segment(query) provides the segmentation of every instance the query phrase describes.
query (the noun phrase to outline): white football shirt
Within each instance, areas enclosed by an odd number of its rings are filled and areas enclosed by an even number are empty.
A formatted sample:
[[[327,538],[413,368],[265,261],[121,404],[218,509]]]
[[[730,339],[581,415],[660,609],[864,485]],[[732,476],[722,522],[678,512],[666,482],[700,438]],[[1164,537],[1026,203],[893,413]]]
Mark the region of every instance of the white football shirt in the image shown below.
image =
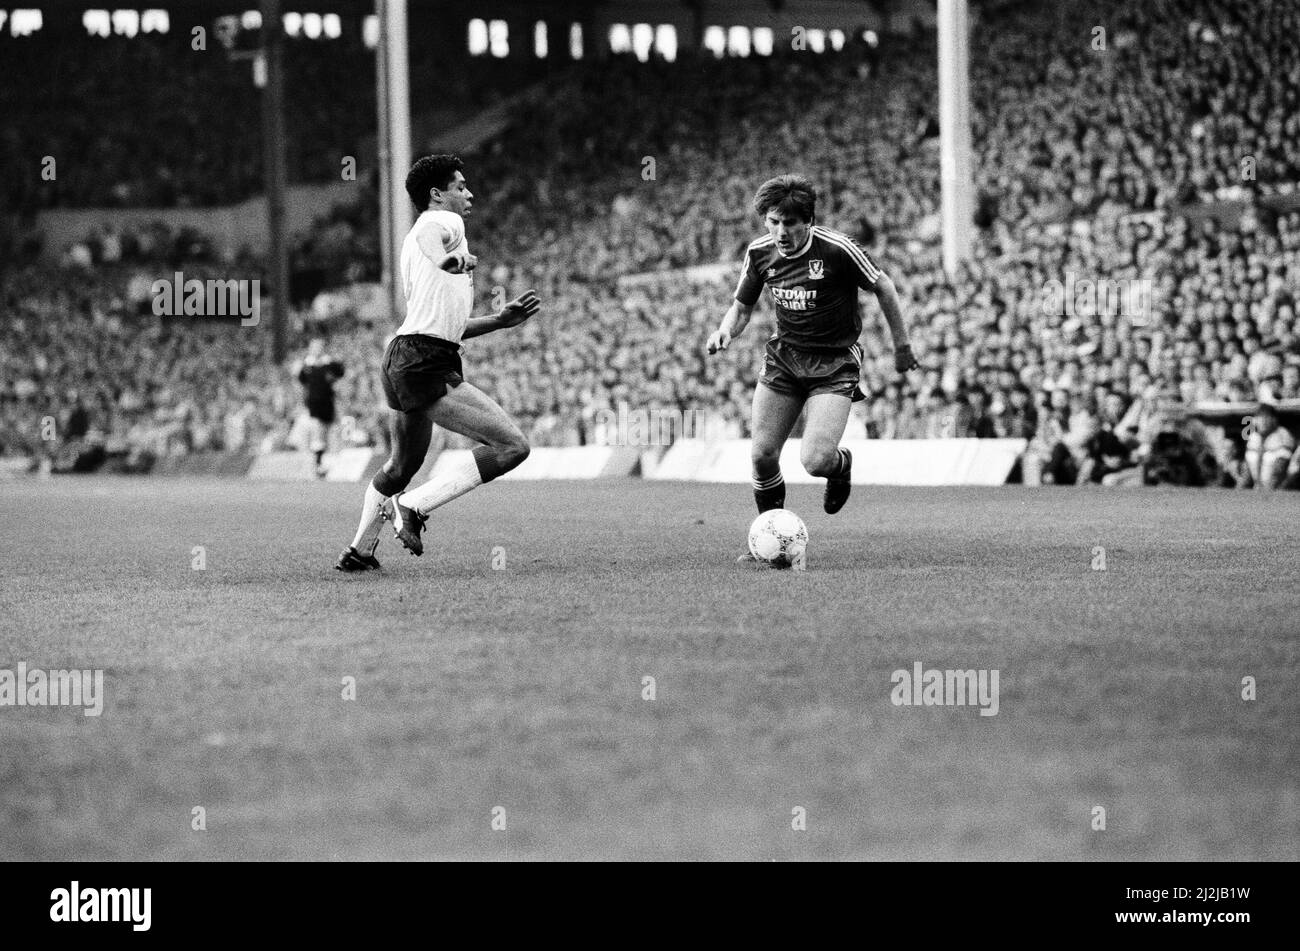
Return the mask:
[[[442,245],[444,253],[468,252],[463,219],[454,212],[430,209],[421,214],[403,241],[400,259],[400,266],[406,303],[406,318],[396,334],[426,334],[459,344],[472,311],[473,290],[471,273],[455,274],[443,270],[423,252],[419,244],[420,235],[426,234],[433,238],[432,245]]]

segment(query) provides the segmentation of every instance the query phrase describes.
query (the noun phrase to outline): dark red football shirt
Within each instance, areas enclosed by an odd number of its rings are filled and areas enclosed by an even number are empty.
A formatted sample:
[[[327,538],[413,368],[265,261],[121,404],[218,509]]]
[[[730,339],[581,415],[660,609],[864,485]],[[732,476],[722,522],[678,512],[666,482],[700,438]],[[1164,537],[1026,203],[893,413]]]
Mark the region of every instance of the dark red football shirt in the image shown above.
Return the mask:
[[[857,291],[872,288],[884,274],[857,244],[840,232],[814,225],[804,248],[788,257],[781,255],[769,234],[752,242],[746,251],[740,280],[734,296],[743,305],[754,306],[765,284],[770,289],[777,313],[776,338],[797,348],[819,350],[842,349],[856,343],[863,329]]]

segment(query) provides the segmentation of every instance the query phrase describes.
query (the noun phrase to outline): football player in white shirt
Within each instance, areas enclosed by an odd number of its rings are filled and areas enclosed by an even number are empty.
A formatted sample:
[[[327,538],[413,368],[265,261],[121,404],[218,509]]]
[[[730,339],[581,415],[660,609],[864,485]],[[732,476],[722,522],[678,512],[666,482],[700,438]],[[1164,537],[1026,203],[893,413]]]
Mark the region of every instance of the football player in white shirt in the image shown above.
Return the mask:
[[[416,160],[407,177],[406,189],[420,214],[403,243],[399,264],[407,306],[406,319],[384,353],[381,380],[392,414],[392,453],[366,490],[360,524],[353,542],[341,555],[335,567],[346,572],[372,570],[381,567],[374,556],[382,520],[391,518],[397,539],[416,556],[423,554],[422,529],[431,511],[518,466],[529,454],[529,444],[517,425],[492,398],[465,380],[459,353],[461,340],[521,324],[539,312],[540,302],[532,289],[506,304],[499,314],[471,317],[473,299],[472,272],[477,263],[465,239],[464,218],[471,213],[473,197],[465,181],[462,159],[452,155],[432,155]],[[434,424],[480,442],[467,462],[411,491],[404,491],[425,460]]]

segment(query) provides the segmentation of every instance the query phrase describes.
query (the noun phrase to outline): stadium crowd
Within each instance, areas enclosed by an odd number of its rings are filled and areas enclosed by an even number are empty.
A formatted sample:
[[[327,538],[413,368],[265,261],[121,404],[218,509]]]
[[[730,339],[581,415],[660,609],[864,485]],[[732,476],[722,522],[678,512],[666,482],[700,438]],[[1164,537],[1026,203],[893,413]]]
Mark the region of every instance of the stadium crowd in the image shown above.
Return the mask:
[[[767,308],[745,340],[717,358],[705,358],[700,345],[727,305],[741,251],[760,227],[748,207],[755,184],[776,171],[806,169],[822,190],[819,219],[856,237],[896,279],[924,371],[907,381],[894,374],[887,340],[868,306],[863,387],[871,398],[855,408],[852,433],[884,438],[1021,436],[1031,441],[1022,476],[1057,482],[1137,480],[1246,485],[1297,480],[1295,443],[1270,406],[1300,397],[1300,214],[1291,198],[1300,179],[1300,47],[1300,9],[1282,1],[1241,8],[1222,0],[1173,0],[1148,7],[1114,5],[1099,49],[1093,9],[976,21],[972,73],[978,228],[974,257],[959,275],[942,270],[937,239],[938,168],[933,38],[920,34],[824,57],[798,53],[742,59],[683,56],[672,64],[624,57],[571,68],[521,105],[509,131],[470,162],[471,183],[480,194],[472,241],[483,262],[475,282],[485,308],[497,288],[536,287],[547,305],[542,317],[516,331],[477,339],[466,346],[467,371],[544,444],[593,442],[601,412],[623,406],[705,412],[720,432],[744,435]],[[0,442],[6,451],[40,451],[38,422],[55,406],[64,432],[84,429],[153,456],[282,444],[296,400],[290,373],[267,362],[265,334],[224,326],[177,326],[146,314],[123,288],[134,272],[99,239],[53,281],[35,266],[4,275],[0,360]],[[386,439],[375,367],[388,327],[335,320],[328,346],[351,370],[337,388],[352,441]],[[365,207],[331,215],[305,245],[362,258],[355,269],[373,274],[376,221]],[[1184,407],[1204,400],[1256,405],[1244,433],[1200,425]],[[1051,294],[1058,281],[1133,290],[1118,309],[1085,294]],[[206,175],[230,194],[242,189],[239,163]],[[181,188],[178,203],[213,199]],[[349,109],[346,97],[321,108]],[[119,195],[125,204],[154,193]]]

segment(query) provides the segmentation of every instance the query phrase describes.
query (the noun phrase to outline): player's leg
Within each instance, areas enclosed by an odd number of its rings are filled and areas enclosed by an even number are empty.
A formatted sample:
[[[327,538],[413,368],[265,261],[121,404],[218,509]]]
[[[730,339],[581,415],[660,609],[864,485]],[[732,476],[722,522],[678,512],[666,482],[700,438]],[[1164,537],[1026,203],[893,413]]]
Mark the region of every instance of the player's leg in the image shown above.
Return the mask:
[[[839,446],[845,430],[852,403],[850,396],[837,393],[822,392],[811,395],[807,403],[807,414],[801,446],[801,462],[810,475],[828,479],[824,497],[824,510],[831,515],[838,511],[849,497],[852,459],[850,451]]]
[[[319,429],[319,421],[308,412],[303,428],[303,439],[302,444],[308,455],[313,458],[316,473],[319,477],[319,462],[316,456],[320,442]]]
[[[325,473],[323,467],[323,458],[328,442],[328,426],[325,421],[313,413],[309,413],[308,436],[308,442],[309,450],[314,459],[314,471],[317,477],[323,477]]]
[[[751,460],[755,503],[760,513],[785,507],[785,484],[780,468],[781,451],[803,408],[804,398],[799,394],[775,388],[764,381],[775,377],[779,386],[781,371],[771,363],[769,346],[769,361],[765,367],[764,378],[756,387],[753,402],[751,428]],[[760,563],[748,549],[737,558],[738,563]]]
[[[797,394],[780,391],[760,382],[755,389],[752,412],[751,460],[755,503],[760,513],[772,509],[784,507],[785,485],[780,468],[781,451],[803,408],[804,398]]]
[[[419,534],[425,517],[434,510],[513,469],[527,458],[530,448],[526,438],[511,418],[491,397],[471,384],[463,382],[451,388],[430,409],[430,418],[443,428],[479,442],[466,461],[448,468],[425,484],[394,499],[399,539],[413,551],[422,550]]]
[[[384,506],[388,499],[404,490],[421,468],[430,443],[433,423],[430,416],[431,408],[426,408],[412,412],[392,411],[390,428],[392,447],[389,458],[367,487],[363,501],[363,509],[357,533],[350,548],[343,553],[336,568],[347,571],[379,568],[379,563],[374,556],[384,515]]]
[[[849,450],[840,446],[853,402],[864,398],[859,386],[862,366],[863,352],[860,345],[854,344],[841,353],[832,355],[802,354],[798,364],[809,392],[808,415],[801,447],[801,461],[811,475],[827,478],[823,504],[824,511],[832,515],[842,508],[851,493],[852,454]]]

